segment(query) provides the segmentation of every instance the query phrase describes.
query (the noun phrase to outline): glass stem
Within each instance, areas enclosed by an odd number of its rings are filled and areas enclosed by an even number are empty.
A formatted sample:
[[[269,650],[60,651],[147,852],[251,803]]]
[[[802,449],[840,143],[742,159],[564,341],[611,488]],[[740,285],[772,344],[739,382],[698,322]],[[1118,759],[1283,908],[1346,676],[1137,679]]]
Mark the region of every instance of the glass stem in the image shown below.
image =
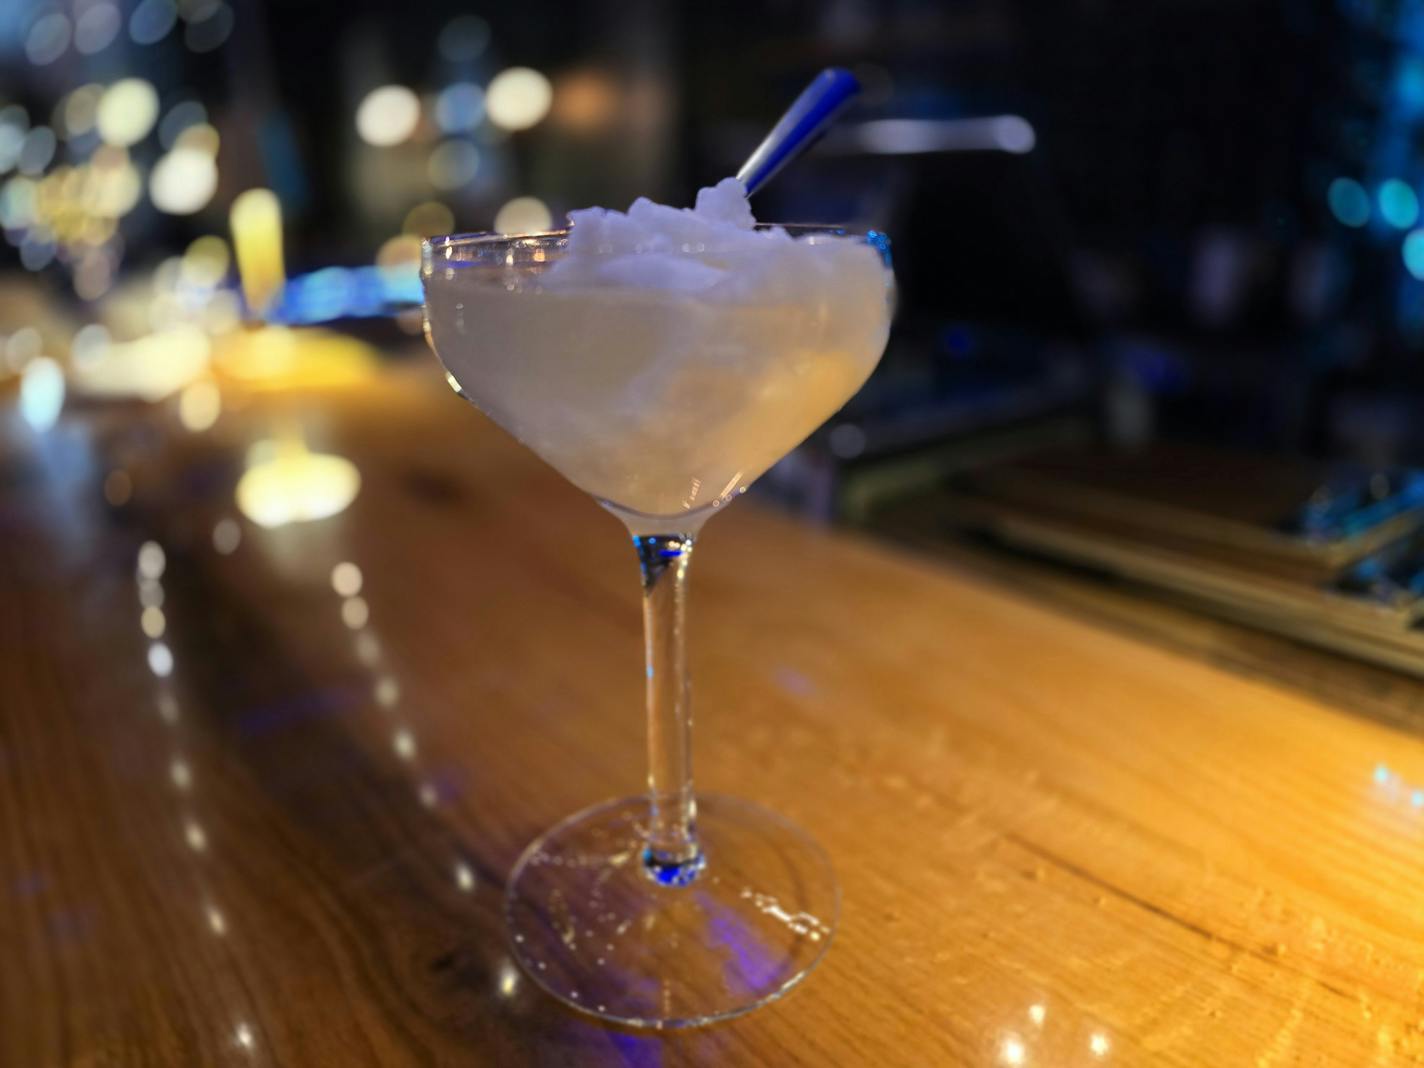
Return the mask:
[[[705,863],[695,835],[695,808],[691,769],[691,707],[685,647],[685,612],[687,577],[694,540],[689,534],[635,535],[634,541],[642,571],[646,667],[646,690],[650,815],[643,861],[650,876],[664,885],[683,886],[695,879]]]

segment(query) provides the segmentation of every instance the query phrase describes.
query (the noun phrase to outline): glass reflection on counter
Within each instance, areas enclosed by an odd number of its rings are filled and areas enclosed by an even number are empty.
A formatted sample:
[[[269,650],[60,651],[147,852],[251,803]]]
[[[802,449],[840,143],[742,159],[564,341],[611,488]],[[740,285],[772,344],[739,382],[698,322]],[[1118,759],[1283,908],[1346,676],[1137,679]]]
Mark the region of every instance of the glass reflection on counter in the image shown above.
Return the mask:
[[[192,774],[187,762],[181,757],[175,757],[170,764],[170,779],[176,789],[186,791],[192,786]]]
[[[249,450],[246,470],[238,482],[236,493],[237,506],[244,516],[263,527],[274,528],[295,522],[322,519],[341,513],[355,499],[360,487],[360,475],[354,464],[340,456],[310,451],[299,435],[289,434],[280,440],[270,439],[259,442]]]
[[[185,824],[184,835],[187,845],[195,852],[204,852],[207,848],[207,836],[205,830],[196,820],[191,819]]]
[[[229,555],[236,551],[241,541],[241,529],[238,523],[230,518],[223,518],[216,523],[213,529],[212,538],[214,549],[221,555]]]
[[[365,626],[369,619],[369,607],[364,599],[359,596],[350,596],[343,601],[341,609],[342,620],[349,629],[358,630]]]
[[[168,645],[162,641],[155,641],[148,649],[147,659],[149,667],[154,675],[163,678],[170,675],[174,666],[174,658]]]
[[[244,1022],[239,1024],[235,1031],[234,1040],[237,1045],[242,1049],[250,1051],[254,1049],[256,1044],[254,1034],[250,1025]]]
[[[519,988],[520,978],[518,970],[511,960],[507,958],[501,961],[498,971],[497,989],[500,995],[505,998],[512,998]]]
[[[143,608],[140,618],[140,626],[146,636],[153,640],[160,639],[164,635],[166,628],[166,618],[162,609],[154,605]]]
[[[442,797],[439,785],[418,766],[419,747],[416,734],[400,710],[401,688],[399,681],[383,664],[381,644],[371,625],[372,605],[363,595],[365,579],[362,569],[353,561],[345,558],[334,565],[329,574],[329,586],[339,602],[339,614],[343,624],[353,632],[353,646],[357,659],[373,676],[370,692],[377,706],[394,720],[390,736],[391,748],[397,759],[414,767],[415,796],[422,808],[433,811],[439,807]],[[453,878],[457,889],[463,893],[472,893],[477,885],[474,869],[463,857],[455,856],[453,863]]]
[[[471,892],[475,888],[476,880],[473,871],[468,864],[462,861],[457,861],[454,867],[455,881],[458,888],[463,892]]]

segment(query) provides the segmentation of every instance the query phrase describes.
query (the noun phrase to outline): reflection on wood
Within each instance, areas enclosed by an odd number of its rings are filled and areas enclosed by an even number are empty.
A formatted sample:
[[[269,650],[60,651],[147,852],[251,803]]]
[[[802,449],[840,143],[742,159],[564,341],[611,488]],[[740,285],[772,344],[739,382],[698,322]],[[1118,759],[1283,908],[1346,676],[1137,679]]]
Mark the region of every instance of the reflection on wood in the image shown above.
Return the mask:
[[[1090,626],[956,572],[738,505],[707,528],[693,581],[692,657],[699,721],[698,784],[759,801],[801,823],[825,845],[840,873],[844,905],[835,945],[818,971],[784,1001],[726,1026],[665,1036],[613,1031],[562,1009],[519,977],[502,940],[501,881],[528,840],[581,805],[636,790],[641,778],[638,591],[632,554],[614,521],[469,412],[424,365],[429,389],[392,378],[327,398],[308,426],[311,447],[355,461],[363,488],[348,510],[319,522],[234,532],[232,494],[246,444],[270,431],[261,406],[225,416],[205,439],[184,437],[158,412],[147,426],[96,411],[66,416],[46,439],[6,429],[0,454],[0,862],[6,968],[0,983],[0,1065],[769,1064],[773,1065],[1401,1063],[1424,1054],[1417,1002],[1424,746],[1414,737]],[[136,555],[148,539],[165,550],[162,571],[136,582]],[[121,506],[105,501],[103,483],[122,467],[133,489]]]

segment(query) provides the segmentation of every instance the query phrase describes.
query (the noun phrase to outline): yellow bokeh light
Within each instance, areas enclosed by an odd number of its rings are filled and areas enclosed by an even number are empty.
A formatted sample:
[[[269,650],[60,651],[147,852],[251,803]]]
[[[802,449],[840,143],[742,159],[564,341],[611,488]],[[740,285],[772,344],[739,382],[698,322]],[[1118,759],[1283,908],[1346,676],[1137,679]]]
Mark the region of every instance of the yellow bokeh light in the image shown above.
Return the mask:
[[[174,140],[174,149],[188,149],[203,152],[212,157],[216,156],[220,146],[220,136],[215,127],[205,122],[200,122],[184,129]]]
[[[494,228],[498,233],[509,234],[530,233],[548,230],[552,223],[552,216],[546,204],[536,197],[525,196],[512,199],[500,208],[494,220]]]
[[[421,256],[421,238],[409,233],[395,236],[387,240],[378,251],[375,260],[377,266],[385,268],[401,267],[419,263]]]
[[[117,228],[115,220],[109,217],[91,216],[85,220],[77,235],[77,241],[82,244],[92,246],[99,246],[104,244],[112,238]]]
[[[159,103],[157,92],[151,83],[141,78],[123,78],[106,89],[97,106],[96,123],[101,138],[108,144],[127,147],[143,139],[152,128],[158,117]]]
[[[194,382],[185,387],[179,396],[179,419],[185,429],[194,433],[206,431],[216,424],[221,412],[222,404],[221,394],[216,384],[210,380],[203,379]]]
[[[423,237],[450,233],[454,228],[454,215],[447,206],[437,201],[429,201],[417,205],[406,215],[402,227],[404,233]]]
[[[98,106],[103,94],[103,87],[94,82],[76,88],[65,97],[60,107],[56,109],[56,128],[67,138],[79,137],[91,131],[95,126]]]
[[[220,237],[213,235],[205,235],[197,238],[190,244],[181,259],[179,271],[181,280],[187,284],[205,288],[216,287],[225,278],[230,265],[230,256],[227,243]]]
[[[500,72],[489,83],[485,99],[486,113],[493,124],[507,130],[525,130],[539,123],[549,111],[553,95],[549,80],[541,73],[529,67],[513,67]]]
[[[179,324],[128,342],[108,344],[89,354],[72,369],[75,389],[84,394],[111,397],[134,397],[153,402],[173,394],[203,374],[208,366],[211,344],[207,334],[196,326]]]
[[[334,388],[367,382],[378,365],[377,353],[367,344],[349,335],[313,328],[292,329],[279,326],[266,326],[232,332],[219,340],[214,360],[221,373],[251,390],[283,390],[299,388]]]
[[[277,197],[270,189],[249,189],[235,198],[230,210],[230,224],[234,248],[243,290],[249,307],[260,314],[278,294],[285,281],[283,253],[281,208]]]
[[[125,158],[118,166],[101,165],[96,158],[88,170],[93,182],[92,209],[95,213],[112,218],[120,217],[133,210],[142,195],[143,183],[137,168]]]
[[[340,456],[310,452],[300,439],[296,437],[278,442],[265,442],[256,447],[236,490],[237,507],[247,518],[263,527],[272,528],[296,522],[319,520],[339,513],[349,506],[359,492],[360,476],[355,466]]]

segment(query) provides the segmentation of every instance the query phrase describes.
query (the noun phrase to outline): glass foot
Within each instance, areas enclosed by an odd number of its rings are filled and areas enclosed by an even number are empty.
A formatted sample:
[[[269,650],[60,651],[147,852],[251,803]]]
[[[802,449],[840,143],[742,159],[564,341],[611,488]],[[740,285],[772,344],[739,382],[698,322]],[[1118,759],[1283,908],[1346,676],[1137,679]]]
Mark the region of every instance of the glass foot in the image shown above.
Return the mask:
[[[737,799],[699,796],[696,825],[705,865],[687,885],[664,885],[644,861],[642,834],[649,814],[646,798],[618,800],[586,809],[551,829],[528,847],[512,872],[506,898],[506,918],[516,959],[537,984],[573,1008],[629,1026],[655,1028],[694,1026],[742,1014],[785,993],[815,966],[828,948],[839,911],[839,891],[826,854],[803,831],[770,811]]]

